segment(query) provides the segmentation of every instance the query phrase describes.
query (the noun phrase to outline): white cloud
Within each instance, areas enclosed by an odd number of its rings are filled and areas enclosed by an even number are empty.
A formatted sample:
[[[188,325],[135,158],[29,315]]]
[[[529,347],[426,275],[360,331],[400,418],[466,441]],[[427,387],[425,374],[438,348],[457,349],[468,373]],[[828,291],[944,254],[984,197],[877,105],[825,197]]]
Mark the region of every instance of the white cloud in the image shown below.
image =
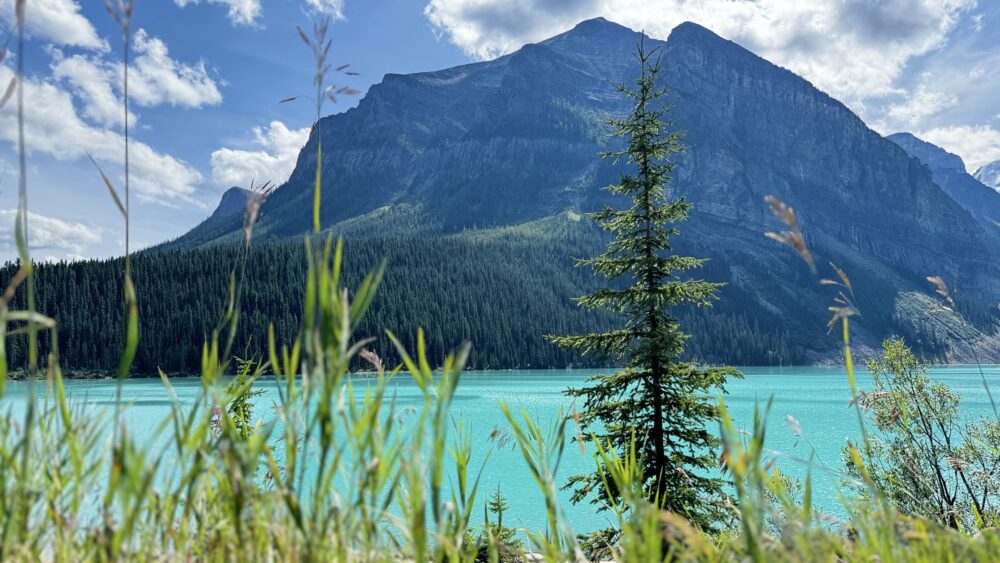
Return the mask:
[[[957,96],[932,89],[929,84],[934,82],[929,74],[924,73],[915,92],[903,102],[889,106],[888,117],[907,126],[911,127],[921,124],[924,119],[946,109],[957,106],[960,101]]]
[[[141,28],[134,36],[136,56],[130,65],[129,86],[130,101],[136,105],[148,107],[164,104],[193,108],[221,103],[222,97],[218,84],[208,72],[203,61],[193,65],[177,62],[170,57],[167,47],[162,40],[149,35]],[[52,49],[52,78],[66,82],[83,105],[83,116],[104,126],[123,126],[124,118],[122,106],[123,64],[106,60],[102,57],[77,54],[67,57],[59,49]],[[130,112],[129,117],[130,125],[136,123],[136,116]]]
[[[1000,159],[1000,131],[989,126],[980,125],[978,126],[953,126],[941,127],[918,133],[918,137],[941,147],[948,151],[962,156],[970,173],[986,164]]]
[[[790,2],[786,0],[706,0],[699,2],[684,0],[429,0],[424,13],[434,27],[471,56],[483,59],[512,51],[527,42],[539,41],[569,28],[582,19],[600,16],[664,39],[672,28],[686,20],[695,21],[808,79],[822,89],[859,109],[864,99],[899,92],[895,84],[909,59],[942,46],[961,13],[975,5],[977,0],[817,0],[809,2]]]
[[[204,0],[208,4],[218,4],[227,7],[227,16],[233,25],[257,26],[263,13],[262,0]],[[306,9],[314,13],[325,14],[337,19],[343,19],[343,0],[302,0]],[[199,4],[202,0],[173,0],[177,5],[183,8],[189,5]]]
[[[13,175],[17,173],[17,171],[14,166],[2,157],[0,157],[0,182],[4,177]],[[2,184],[0,184],[0,193],[2,193]]]
[[[227,7],[227,16],[234,25],[246,25],[251,26],[256,24],[257,20],[262,15],[262,7],[261,0],[206,0],[206,3],[213,4],[220,4]],[[198,4],[200,0],[175,0],[175,3],[182,8],[188,5]]]
[[[489,59],[514,51],[526,43],[542,40],[565,30],[581,20],[602,15],[608,19],[627,25],[627,21],[641,14],[611,13],[610,7],[597,0],[511,0],[430,0],[423,13],[437,30],[447,35],[451,41],[469,55],[479,59]],[[646,14],[651,24],[655,21],[659,30],[663,27],[659,22],[664,16],[652,16],[654,0]],[[682,20],[678,20],[673,25],[667,24],[666,32]],[[653,33],[664,38],[666,33]],[[640,26],[650,31],[650,26]],[[616,3],[612,0],[608,4]]]
[[[29,245],[33,251],[57,252],[62,254],[57,258],[78,259],[83,257],[91,246],[98,244],[102,241],[102,229],[96,227],[29,212],[28,219]],[[16,209],[0,209],[0,250],[13,250],[15,246],[14,227],[16,216]],[[50,256],[49,259],[58,257]]]
[[[82,120],[75,110],[71,94],[52,82],[33,79],[24,82],[26,103],[25,133],[28,150],[44,152],[62,160],[77,160],[86,157],[88,152],[106,164],[109,174],[114,170],[114,164],[121,162],[124,146],[123,136],[117,132],[94,126]],[[202,179],[201,174],[189,165],[169,155],[159,153],[144,143],[132,140],[130,146],[131,189],[140,200],[167,203],[174,200],[189,200]],[[8,107],[0,113],[0,139],[16,143],[17,133],[15,114]],[[0,66],[0,83],[7,83],[13,75],[9,68]]]
[[[89,20],[81,14],[81,6],[74,0],[33,0],[27,3],[25,13],[26,33],[32,37],[58,44],[105,51],[109,49],[107,42],[99,37],[96,30]],[[14,4],[16,0],[0,0],[0,18],[13,25],[15,21]]]
[[[269,181],[279,185],[287,180],[294,168],[298,154],[308,139],[309,129],[290,130],[281,121],[272,121],[267,128],[255,127],[253,145],[260,147],[256,150],[245,150],[221,148],[212,153],[211,158],[213,180],[222,187],[241,186],[248,186],[252,180],[258,183]]]
[[[343,19],[343,0],[303,0],[308,9],[315,13],[328,15],[335,19]]]
[[[134,38],[136,57],[133,65],[130,69],[130,95],[139,105],[153,106],[165,103],[176,106],[193,107],[218,104],[223,100],[217,85],[207,71],[203,60],[193,66],[177,62],[170,58],[166,44],[158,38],[149,36],[144,29],[139,29]]]
[[[124,120],[122,99],[113,86],[112,81],[115,73],[99,61],[82,55],[63,57],[61,52],[53,51],[52,77],[56,80],[63,80],[69,83],[77,97],[83,102],[83,115],[89,119],[105,126],[123,126]],[[129,122],[135,124],[135,116],[130,111]]]

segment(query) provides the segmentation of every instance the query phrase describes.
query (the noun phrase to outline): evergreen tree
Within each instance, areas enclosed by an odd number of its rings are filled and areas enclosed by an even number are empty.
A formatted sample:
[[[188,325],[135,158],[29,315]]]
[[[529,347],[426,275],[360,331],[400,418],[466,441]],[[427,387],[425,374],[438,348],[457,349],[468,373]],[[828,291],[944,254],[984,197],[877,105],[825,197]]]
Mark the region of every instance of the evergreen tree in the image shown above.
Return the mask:
[[[498,483],[496,491],[489,497],[487,505],[489,512],[495,514],[497,517],[497,525],[503,527],[503,514],[509,507],[507,500],[499,484]]]
[[[484,513],[485,525],[485,532],[495,542],[493,547],[489,546],[489,541],[482,541],[479,551],[475,560],[484,562],[493,561],[498,561],[502,563],[521,561],[520,553],[523,549],[520,541],[516,539],[517,529],[505,527],[503,523],[503,516],[510,506],[498,483],[496,491],[488,498],[486,506],[487,512]],[[490,521],[489,514],[493,514],[496,518],[495,524]]]
[[[681,132],[671,130],[671,123],[664,119],[671,108],[661,101],[669,91],[656,85],[662,69],[655,50],[647,52],[641,42],[636,52],[642,71],[633,88],[621,83],[616,89],[630,100],[631,111],[627,118],[608,121],[615,135],[625,139],[624,149],[603,155],[629,167],[618,183],[607,188],[611,193],[631,198],[631,206],[621,210],[608,207],[589,216],[613,236],[604,254],[578,262],[613,283],[579,299],[579,305],[586,310],[607,310],[622,316],[626,326],[605,332],[549,338],[557,345],[622,362],[624,368],[614,374],[593,376],[590,386],[569,390],[571,396],[583,398],[582,425],[595,432],[592,437],[624,454],[634,444],[644,473],[643,494],[662,509],[680,514],[695,524],[709,529],[721,516],[722,479],[707,475],[715,464],[714,450],[719,440],[705,427],[718,414],[709,392],[722,387],[727,376],[739,374],[730,368],[704,369],[680,361],[687,340],[671,310],[679,305],[709,306],[721,284],[681,277],[677,274],[701,266],[706,260],[672,254],[670,238],[678,232],[676,224],[686,219],[691,206],[682,198],[668,198],[665,188],[676,165],[669,157],[684,150]],[[567,487],[575,487],[574,502],[591,496],[595,503],[621,498],[619,492],[606,489],[599,473],[573,477]]]

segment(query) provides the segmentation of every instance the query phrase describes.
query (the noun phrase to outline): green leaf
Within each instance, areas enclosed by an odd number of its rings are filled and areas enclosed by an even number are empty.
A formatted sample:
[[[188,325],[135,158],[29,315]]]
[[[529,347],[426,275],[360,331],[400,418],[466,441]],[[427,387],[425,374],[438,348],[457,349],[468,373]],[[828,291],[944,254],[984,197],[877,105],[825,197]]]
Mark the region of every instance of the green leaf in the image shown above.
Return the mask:
[[[118,378],[123,379],[128,376],[135,358],[138,346],[139,334],[138,308],[136,295],[134,286],[130,276],[126,276],[125,281],[125,297],[127,313],[126,340],[118,371]]]
[[[117,192],[112,183],[92,156],[88,152],[88,157],[97,169],[104,183],[123,217],[127,219],[127,211],[122,202]]]

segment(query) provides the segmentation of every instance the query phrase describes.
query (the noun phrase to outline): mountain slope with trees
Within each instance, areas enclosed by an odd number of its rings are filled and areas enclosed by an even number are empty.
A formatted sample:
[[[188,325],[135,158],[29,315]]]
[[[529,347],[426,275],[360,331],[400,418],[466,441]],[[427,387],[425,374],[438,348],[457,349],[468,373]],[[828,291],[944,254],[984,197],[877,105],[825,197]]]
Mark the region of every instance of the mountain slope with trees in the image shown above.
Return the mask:
[[[386,76],[354,109],[322,119],[323,153],[322,226],[345,237],[352,252],[389,253],[389,274],[400,281],[386,284],[381,299],[400,304],[398,311],[387,305],[380,326],[409,329],[415,322],[440,333],[446,346],[471,337],[484,357],[473,357],[475,367],[566,366],[579,361],[543,349],[542,334],[586,332],[599,327],[571,323],[572,297],[588,291],[572,262],[605,242],[599,234],[567,219],[612,203],[601,188],[617,181],[615,170],[594,155],[619,148],[602,122],[609,117],[622,117],[627,110],[607,81],[627,81],[639,33],[599,18],[498,59],[434,72]],[[666,41],[648,40],[649,47],[660,47],[676,125],[685,132],[689,150],[681,156],[671,195],[682,195],[694,206],[676,241],[676,251],[709,259],[701,276],[726,285],[712,311],[679,310],[680,318],[693,332],[689,356],[714,362],[778,364],[840,361],[839,345],[827,335],[825,312],[836,293],[815,285],[801,264],[761,235],[775,227],[763,199],[771,194],[795,208],[819,264],[834,262],[852,277],[860,312],[854,343],[874,351],[888,334],[902,335],[922,357],[937,360],[995,359],[1000,279],[997,238],[936,183],[929,168],[868,127],[850,110],[803,79],[694,23],[676,27]],[[143,343],[157,351],[201,341],[205,328],[183,320],[203,317],[225,298],[228,248],[241,240],[241,214],[219,213],[185,235],[137,256],[153,279],[136,278],[149,324],[162,323],[163,330],[144,329]],[[300,154],[293,174],[264,203],[256,233],[260,253],[289,263],[289,271],[266,273],[259,267],[250,268],[250,282],[261,288],[254,307],[295,317],[298,309],[287,288],[296,287],[291,261],[301,247],[301,235],[311,229],[317,139],[314,133]],[[405,293],[446,266],[461,286],[426,284],[436,298],[475,301],[480,308],[445,307],[424,316],[406,313]],[[114,268],[91,263],[43,267],[55,280],[94,277],[95,288],[118,283]],[[929,276],[940,276],[953,287],[960,314],[928,312]],[[75,344],[86,362],[115,335],[107,325]],[[215,301],[189,296],[191,275],[218,292]],[[114,308],[117,301],[95,289],[86,296],[92,307]],[[527,283],[535,290],[519,294],[521,310],[493,295],[511,295]],[[75,292],[68,289],[48,293],[57,311]],[[83,328],[93,321],[83,318],[68,320]],[[201,270],[185,265],[185,260],[208,264]],[[370,260],[348,267],[361,269],[376,263]]]
[[[677,160],[681,168],[672,188],[695,206],[677,242],[685,252],[710,258],[711,280],[727,283],[720,307],[733,298],[730,313],[777,337],[782,330],[795,335],[811,361],[836,360],[838,347],[827,339],[824,312],[833,295],[809,283],[801,266],[760,235],[774,226],[762,199],[770,194],[796,208],[820,263],[835,262],[853,277],[863,315],[856,343],[876,351],[887,334],[904,335],[921,354],[936,360],[971,360],[973,349],[989,351],[997,320],[994,305],[1000,298],[997,237],[936,182],[930,170],[894,143],[869,128],[845,106],[797,76],[698,25],[689,22],[676,27],[666,41],[648,40],[650,48],[660,47],[678,128],[685,131],[689,150]],[[493,60],[434,72],[390,76],[370,90],[358,107],[323,119],[323,224],[360,239],[387,230],[395,234],[431,237],[533,221],[565,212],[586,213],[610,202],[601,188],[617,180],[611,166],[592,157],[617,146],[602,122],[627,111],[608,83],[626,81],[639,33],[598,18],[553,38]],[[264,205],[259,234],[278,240],[308,231],[317,140],[314,134],[301,152],[293,175]],[[966,319],[943,319],[926,314],[923,302],[931,275],[940,275],[958,290]],[[226,240],[240,227],[237,217],[227,228],[196,229],[161,249],[184,249]],[[998,206],[1000,195],[986,194],[985,205]],[[725,343],[701,342],[697,346],[724,350]],[[691,318],[703,326],[708,318]]]
[[[564,215],[522,225],[434,238],[369,238],[346,243],[345,274],[349,287],[386,260],[386,278],[358,334],[380,338],[375,350],[392,358],[392,349],[382,332],[387,326],[407,342],[420,326],[426,328],[429,357],[440,359],[462,341],[474,342],[469,367],[478,369],[578,367],[595,364],[543,341],[546,334],[604,330],[615,320],[611,315],[590,315],[578,309],[571,298],[593,289],[595,282],[587,270],[571,267],[575,258],[596,253],[604,240],[593,226],[576,216]],[[141,339],[134,372],[154,376],[158,369],[177,374],[196,373],[201,360],[201,345],[217,323],[227,302],[229,273],[237,256],[236,244],[217,244],[199,250],[137,255],[131,263],[139,297]],[[103,375],[118,367],[121,337],[121,259],[37,265],[38,307],[52,313],[59,323],[61,363],[71,371]],[[243,315],[234,349],[239,356],[260,356],[266,349],[267,323],[274,322],[279,341],[292,339],[301,317],[306,259],[302,239],[259,243],[250,250],[242,304]],[[719,308],[718,317],[695,323],[696,341],[706,345],[692,347],[692,356],[712,362],[732,357],[749,364],[806,362],[803,349],[793,344],[788,335],[726,308]],[[22,366],[26,344],[21,336],[8,338],[12,366]],[[16,269],[12,263],[0,269],[0,284],[5,284]],[[43,352],[51,349],[46,335],[41,335]]]

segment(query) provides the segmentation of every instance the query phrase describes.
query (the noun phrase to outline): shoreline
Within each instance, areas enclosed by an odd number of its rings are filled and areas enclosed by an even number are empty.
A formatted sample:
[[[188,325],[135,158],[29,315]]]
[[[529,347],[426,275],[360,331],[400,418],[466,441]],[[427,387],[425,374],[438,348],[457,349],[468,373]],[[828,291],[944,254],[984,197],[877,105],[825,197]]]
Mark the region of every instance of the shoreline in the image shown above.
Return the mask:
[[[465,369],[462,373],[507,372],[530,371],[543,372],[561,372],[582,370],[609,371],[620,369],[616,367],[566,367],[564,368],[510,368],[488,369]],[[114,382],[118,376],[92,370],[69,370],[63,369],[63,381],[87,381],[92,382],[103,381]],[[822,362],[824,363],[785,365],[749,365],[731,366],[739,370],[746,369],[772,369],[821,368],[836,369],[845,367],[843,363]],[[988,369],[1000,368],[1000,364],[992,363],[985,363],[979,364],[964,362],[928,363],[931,368],[952,367],[964,367]],[[6,381],[13,383],[30,381],[44,381],[48,378],[46,373],[40,373],[34,377],[25,377],[23,372],[12,371]],[[170,380],[199,379],[199,375],[182,373],[169,373],[165,376]],[[135,380],[160,380],[159,374],[132,374],[126,379]],[[374,377],[377,373],[373,371],[351,371],[351,375],[363,377]],[[273,374],[260,376],[266,379],[274,379]],[[864,365],[856,365],[856,369],[864,370]],[[227,378],[233,374],[226,374]]]

